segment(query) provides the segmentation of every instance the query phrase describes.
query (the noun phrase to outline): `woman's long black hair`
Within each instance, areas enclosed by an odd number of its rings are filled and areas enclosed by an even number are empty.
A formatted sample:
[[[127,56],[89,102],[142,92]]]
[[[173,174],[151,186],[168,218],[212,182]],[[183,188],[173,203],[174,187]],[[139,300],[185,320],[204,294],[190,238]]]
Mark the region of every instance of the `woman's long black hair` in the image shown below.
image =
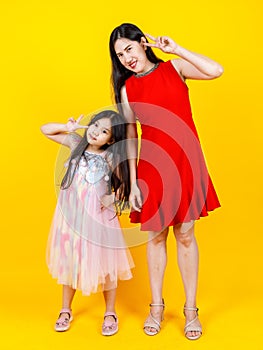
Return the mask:
[[[97,121],[103,118],[108,118],[111,122],[111,129],[113,144],[106,144],[101,148],[108,151],[106,161],[108,158],[111,171],[111,180],[110,184],[111,190],[115,192],[117,201],[115,202],[118,213],[119,212],[129,206],[130,181],[129,170],[126,147],[126,123],[123,117],[117,112],[110,110],[106,110],[97,114],[93,117],[88,125],[92,125]],[[67,189],[71,184],[80,160],[88,146],[87,135],[88,128],[86,129],[83,138],[72,152],[69,160],[69,164],[65,175],[61,183],[61,189]]]
[[[120,91],[125,82],[133,73],[133,72],[125,68],[120,61],[116,54],[114,46],[117,40],[117,39],[124,38],[134,41],[141,42],[141,38],[144,37],[148,43],[148,41],[142,31],[136,26],[132,24],[128,23],[123,23],[112,31],[109,44],[111,60],[112,60],[112,71],[111,80],[114,92],[115,101],[119,107],[121,106],[121,100]],[[157,57],[154,53],[151,47],[147,47],[146,51],[146,55],[150,62],[155,63],[163,61]]]

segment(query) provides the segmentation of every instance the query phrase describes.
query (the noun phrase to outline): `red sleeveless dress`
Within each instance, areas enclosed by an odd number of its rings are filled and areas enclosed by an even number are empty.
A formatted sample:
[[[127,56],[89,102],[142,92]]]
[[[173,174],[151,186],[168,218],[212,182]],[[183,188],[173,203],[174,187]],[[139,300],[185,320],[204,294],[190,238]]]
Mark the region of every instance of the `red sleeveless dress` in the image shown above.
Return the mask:
[[[220,206],[218,198],[207,170],[197,133],[192,117],[187,85],[182,80],[170,61],[161,62],[157,68],[144,76],[131,76],[125,83],[129,103],[140,123],[142,132],[140,153],[137,171],[138,184],[142,194],[143,204],[141,212],[131,211],[130,218],[132,223],[141,223],[141,231],[160,231],[166,227],[198,219],[203,216],[207,216],[209,212]]]

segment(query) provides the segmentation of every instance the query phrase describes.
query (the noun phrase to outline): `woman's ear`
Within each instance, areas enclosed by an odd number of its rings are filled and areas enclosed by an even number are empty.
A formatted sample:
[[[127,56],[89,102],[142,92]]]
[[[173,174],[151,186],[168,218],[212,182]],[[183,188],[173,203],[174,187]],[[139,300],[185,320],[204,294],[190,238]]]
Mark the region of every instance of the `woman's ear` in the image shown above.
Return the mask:
[[[143,46],[144,50],[147,50],[147,46],[145,46],[146,41],[147,43],[145,36],[144,38],[142,35],[140,44]]]

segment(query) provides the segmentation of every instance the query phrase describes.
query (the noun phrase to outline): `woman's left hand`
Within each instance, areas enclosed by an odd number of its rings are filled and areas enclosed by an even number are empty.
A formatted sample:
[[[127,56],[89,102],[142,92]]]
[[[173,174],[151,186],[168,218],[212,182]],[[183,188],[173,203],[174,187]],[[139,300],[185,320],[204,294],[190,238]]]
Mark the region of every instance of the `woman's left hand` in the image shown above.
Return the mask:
[[[146,34],[145,32],[145,36],[146,36],[153,41],[155,42],[153,43],[147,43],[147,41],[144,45],[146,46],[158,48],[164,52],[167,53],[175,54],[177,49],[179,46],[179,45],[175,43],[172,39],[166,36],[161,36],[155,37],[149,34]]]

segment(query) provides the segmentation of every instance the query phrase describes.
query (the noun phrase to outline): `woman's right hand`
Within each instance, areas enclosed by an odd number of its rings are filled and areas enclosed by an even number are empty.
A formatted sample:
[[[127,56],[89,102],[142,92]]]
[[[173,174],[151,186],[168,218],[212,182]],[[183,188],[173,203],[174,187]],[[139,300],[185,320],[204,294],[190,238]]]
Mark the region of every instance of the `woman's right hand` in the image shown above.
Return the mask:
[[[132,206],[136,211],[141,212],[142,202],[140,189],[138,188],[137,183],[133,183],[131,187],[131,191],[130,193],[129,200],[132,205]]]

